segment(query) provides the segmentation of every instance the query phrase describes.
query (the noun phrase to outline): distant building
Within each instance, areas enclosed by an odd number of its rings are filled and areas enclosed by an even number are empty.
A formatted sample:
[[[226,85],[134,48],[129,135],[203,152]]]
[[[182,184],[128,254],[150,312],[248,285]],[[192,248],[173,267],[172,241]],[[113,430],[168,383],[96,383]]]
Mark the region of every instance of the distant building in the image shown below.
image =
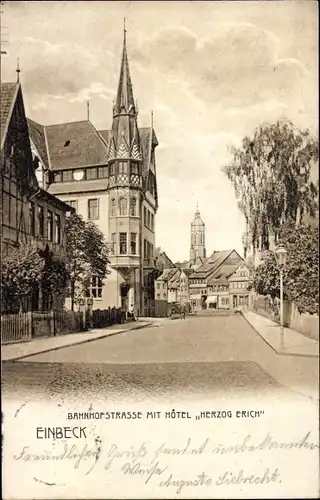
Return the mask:
[[[206,259],[205,236],[205,224],[202,220],[198,208],[198,206],[193,220],[191,223],[191,232],[190,255],[190,262],[194,265],[196,264],[198,259]]]
[[[126,46],[126,34],[124,40],[119,82],[113,113],[111,130],[97,131],[89,120],[44,127],[29,119],[29,126],[33,150],[40,160],[37,174],[41,183],[48,186],[49,191],[70,204],[86,220],[93,221],[103,233],[110,246],[111,273],[104,283],[97,277],[92,276],[89,293],[93,299],[93,308],[103,308],[115,306],[127,309],[129,305],[134,305],[136,314],[143,315],[154,299],[153,279],[150,287],[150,277],[156,268],[154,251],[155,243],[155,218],[158,206],[157,180],[155,158],[155,149],[158,144],[151,117],[150,127],[138,128],[138,109],[134,100]]]
[[[163,269],[171,268],[176,267],[172,260],[167,256],[166,252],[162,251],[160,248],[156,248],[155,257],[155,263],[156,267],[159,271],[163,271]]]
[[[252,274],[250,269],[241,256],[234,250],[228,250],[214,252],[206,261],[203,265],[194,271],[189,277],[189,293],[191,304],[194,309],[214,308],[219,309],[232,309],[242,305],[248,305],[252,294],[247,288],[249,284]]]
[[[2,252],[6,254],[10,253],[11,248],[33,241],[39,249],[50,251],[63,257],[65,253],[65,227],[66,213],[74,211],[70,206],[45,190],[39,183],[35,174],[35,169],[38,165],[38,157],[32,155],[21,87],[20,83],[2,83],[0,104],[1,116],[1,238]],[[34,289],[27,308],[35,310],[46,309],[50,304],[48,295],[40,284]]]
[[[161,300],[167,302],[174,302],[176,297],[174,290],[175,290],[175,285],[174,287],[175,280],[174,278],[179,276],[179,269],[175,267],[168,269],[163,269],[162,273],[155,281],[155,300]]]

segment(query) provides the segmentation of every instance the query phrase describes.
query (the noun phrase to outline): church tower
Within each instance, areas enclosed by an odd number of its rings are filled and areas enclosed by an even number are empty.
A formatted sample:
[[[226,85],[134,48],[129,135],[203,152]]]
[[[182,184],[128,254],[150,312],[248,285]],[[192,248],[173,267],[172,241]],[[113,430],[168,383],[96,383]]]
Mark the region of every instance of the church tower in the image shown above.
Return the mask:
[[[191,238],[190,255],[190,259],[194,265],[197,258],[206,258],[205,239],[205,224],[201,219],[199,210],[197,205],[197,209],[195,213],[193,221],[191,223]]]

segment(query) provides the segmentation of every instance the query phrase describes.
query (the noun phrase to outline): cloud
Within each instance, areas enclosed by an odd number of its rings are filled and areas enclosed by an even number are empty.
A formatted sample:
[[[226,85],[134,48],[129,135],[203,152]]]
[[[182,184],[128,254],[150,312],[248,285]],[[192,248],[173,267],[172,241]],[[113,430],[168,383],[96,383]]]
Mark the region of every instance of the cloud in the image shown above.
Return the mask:
[[[209,37],[201,38],[188,29],[175,26],[168,26],[157,31],[153,36],[141,41],[140,48],[135,48],[135,57],[146,65],[151,65],[173,83],[180,84],[184,93],[191,98],[196,98],[204,102],[208,101],[213,102],[222,99],[227,107],[238,106],[250,106],[266,101],[270,101],[271,97],[276,100],[290,95],[293,82],[307,76],[307,71],[303,63],[296,58],[279,58],[280,46],[279,39],[272,31],[259,28],[252,23],[228,22],[218,26]]]

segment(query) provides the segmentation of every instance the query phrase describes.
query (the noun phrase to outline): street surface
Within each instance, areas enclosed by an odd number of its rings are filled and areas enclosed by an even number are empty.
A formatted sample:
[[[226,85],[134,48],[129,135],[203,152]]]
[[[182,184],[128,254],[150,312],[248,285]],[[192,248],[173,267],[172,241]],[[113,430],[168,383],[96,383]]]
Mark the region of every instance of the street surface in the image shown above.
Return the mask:
[[[160,325],[128,332],[87,343],[33,356],[20,361],[3,363],[3,392],[6,398],[20,397],[39,400],[45,398],[49,400],[63,399],[76,400],[88,398],[139,402],[161,399],[165,401],[190,400],[200,400],[204,398],[236,398],[242,395],[260,398],[266,396],[295,399],[307,399],[302,390],[305,385],[317,391],[318,359],[277,355],[241,316],[219,316],[214,317],[195,317],[182,320],[164,321]]]

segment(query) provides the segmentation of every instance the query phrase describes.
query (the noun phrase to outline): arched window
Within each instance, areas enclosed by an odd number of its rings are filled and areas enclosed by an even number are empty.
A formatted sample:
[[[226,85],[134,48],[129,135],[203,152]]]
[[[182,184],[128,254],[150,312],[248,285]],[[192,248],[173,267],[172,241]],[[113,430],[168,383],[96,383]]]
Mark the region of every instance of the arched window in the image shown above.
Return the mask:
[[[116,216],[116,201],[113,197],[113,199],[111,199],[111,214],[112,216]]]
[[[127,199],[123,197],[122,196],[119,200],[119,214],[122,215],[127,215]]]
[[[130,215],[132,216],[136,216],[136,199],[135,197],[131,197],[130,202]]]

